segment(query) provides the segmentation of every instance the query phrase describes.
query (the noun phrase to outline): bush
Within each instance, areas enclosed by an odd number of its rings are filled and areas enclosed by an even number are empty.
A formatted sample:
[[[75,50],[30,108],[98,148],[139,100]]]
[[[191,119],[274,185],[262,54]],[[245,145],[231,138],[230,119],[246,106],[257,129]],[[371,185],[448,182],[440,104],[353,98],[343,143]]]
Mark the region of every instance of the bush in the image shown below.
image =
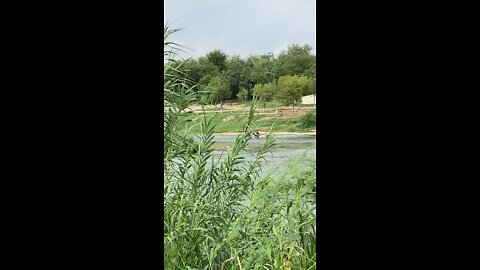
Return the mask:
[[[243,88],[237,93],[237,97],[240,102],[242,102],[247,101],[249,96],[249,92],[248,89]]]
[[[316,125],[316,114],[311,112],[306,113],[301,119],[301,123],[302,127],[307,128],[308,128],[312,127]]]

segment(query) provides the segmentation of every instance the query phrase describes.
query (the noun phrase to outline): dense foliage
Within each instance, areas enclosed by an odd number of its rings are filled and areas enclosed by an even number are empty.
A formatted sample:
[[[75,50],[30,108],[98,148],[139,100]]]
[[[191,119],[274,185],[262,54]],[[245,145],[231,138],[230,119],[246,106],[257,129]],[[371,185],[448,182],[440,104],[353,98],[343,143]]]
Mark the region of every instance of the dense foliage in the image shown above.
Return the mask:
[[[255,55],[251,56],[246,59],[242,59],[237,55],[230,56],[218,49],[210,52],[205,56],[194,59],[179,60],[174,65],[190,78],[194,84],[198,85],[196,91],[203,95],[210,96],[212,89],[208,87],[212,80],[221,81],[226,82],[228,89],[223,89],[224,95],[219,95],[220,98],[213,99],[208,97],[202,97],[203,100],[212,103],[217,104],[227,99],[234,99],[239,98],[243,100],[251,99],[254,93],[254,87],[261,84],[265,85],[270,84],[276,85],[277,81],[286,76],[297,76],[309,81],[310,83],[316,79],[316,56],[311,54],[311,47],[308,45],[291,44],[287,50],[282,52],[276,57],[271,53],[263,55]],[[307,94],[315,93],[315,91],[311,91]]]
[[[266,84],[257,84],[253,89],[254,96],[255,95],[259,97],[259,98],[263,103],[263,107],[265,110],[265,106],[266,102],[273,100],[275,96],[276,90],[276,85],[272,83],[268,83]]]
[[[313,127],[316,125],[316,114],[312,113],[313,112],[308,112],[301,118],[301,122],[304,128],[308,128]]]
[[[166,110],[164,116],[164,269],[315,269],[316,263],[315,240],[315,202],[316,187],[315,180],[315,166],[305,172],[277,177],[260,178],[259,173],[268,151],[275,143],[273,136],[268,134],[262,147],[254,155],[254,160],[250,162],[245,161],[246,146],[251,138],[256,102],[253,102],[247,120],[232,146],[223,159],[215,159],[212,154],[212,146],[215,141],[213,130],[212,119],[203,114],[203,120],[198,124],[200,131],[193,139],[190,131],[183,129],[189,120],[188,113],[183,110],[196,99],[196,83],[186,79],[186,75],[172,58],[175,53],[175,44],[167,42],[167,37],[175,31],[165,28],[164,33],[165,70],[164,75],[164,102]]]

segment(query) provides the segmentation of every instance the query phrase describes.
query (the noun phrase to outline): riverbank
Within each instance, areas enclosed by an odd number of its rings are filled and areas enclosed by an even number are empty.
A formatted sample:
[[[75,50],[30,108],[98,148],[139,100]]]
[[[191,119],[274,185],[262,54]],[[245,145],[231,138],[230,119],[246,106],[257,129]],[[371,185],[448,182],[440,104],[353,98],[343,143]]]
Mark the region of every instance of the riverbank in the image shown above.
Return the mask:
[[[315,134],[316,115],[314,110],[308,110],[295,115],[291,115],[287,112],[279,113],[272,112],[270,113],[265,113],[255,112],[254,120],[251,126],[251,131],[258,131],[263,134],[267,133],[272,130],[277,134],[307,134],[311,133]],[[249,111],[226,111],[218,112],[214,111],[206,114],[207,118],[211,119],[211,123],[215,126],[214,132],[225,134],[229,133],[234,134],[239,134],[242,130],[244,125],[248,120]],[[203,120],[204,114],[193,113],[188,116],[190,121],[186,128],[193,133],[198,133],[200,130],[200,124]]]

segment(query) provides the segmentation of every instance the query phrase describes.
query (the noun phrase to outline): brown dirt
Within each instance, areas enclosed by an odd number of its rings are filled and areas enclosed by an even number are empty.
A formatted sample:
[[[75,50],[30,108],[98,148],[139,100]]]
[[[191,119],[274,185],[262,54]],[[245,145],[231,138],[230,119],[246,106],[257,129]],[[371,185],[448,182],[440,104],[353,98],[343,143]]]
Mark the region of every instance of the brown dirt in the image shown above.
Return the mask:
[[[256,114],[260,114],[275,115],[281,117],[289,117],[302,115],[310,111],[315,111],[315,107],[300,107],[296,108],[292,114],[292,107],[288,107],[266,108],[264,111],[262,107],[258,108]],[[223,111],[249,111],[250,107],[237,105],[223,104]],[[198,112],[202,110],[202,107],[198,105],[193,105],[195,106],[190,106],[190,111]],[[220,106],[205,106],[205,109],[220,108]]]

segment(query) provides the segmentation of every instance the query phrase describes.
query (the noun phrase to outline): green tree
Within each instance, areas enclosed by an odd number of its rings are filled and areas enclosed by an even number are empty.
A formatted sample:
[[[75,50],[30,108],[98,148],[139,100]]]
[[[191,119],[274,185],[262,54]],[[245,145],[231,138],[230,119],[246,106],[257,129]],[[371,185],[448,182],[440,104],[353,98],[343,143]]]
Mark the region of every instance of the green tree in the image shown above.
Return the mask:
[[[293,76],[287,75],[289,76],[283,76],[279,77],[277,84],[277,90],[276,97],[283,105],[288,106],[292,105],[292,113],[294,112],[295,106],[301,104],[301,99],[305,90],[305,84],[303,79],[297,75]]]
[[[197,87],[200,94],[203,98],[201,99],[205,100],[208,100],[209,95],[209,91],[207,88],[212,78],[219,76],[220,72],[218,67],[211,62],[205,57],[200,57],[198,60],[198,64],[200,67],[200,72],[201,76],[197,84]]]
[[[278,57],[275,61],[274,69],[277,76],[294,75],[304,75],[312,66],[316,62],[316,57],[310,53],[312,48],[308,45],[302,46],[295,44],[289,46],[287,52],[283,51]]]
[[[240,101],[247,101],[250,95],[249,91],[247,90],[249,89],[243,88],[238,92],[237,97]]]
[[[313,62],[310,67],[306,70],[305,69],[304,75],[311,79],[316,79],[316,62]]]
[[[232,92],[232,97],[235,97],[241,88],[251,89],[253,85],[251,85],[250,81],[251,67],[243,60],[238,56],[231,56],[227,61],[227,66],[222,75],[229,84]]]
[[[212,63],[219,68],[219,71],[222,72],[226,67],[226,63],[227,55],[222,51],[217,49],[210,52],[206,55],[206,58]]]
[[[209,83],[207,87],[207,91],[209,94],[209,101],[213,103],[213,104],[217,104],[220,103],[222,108],[223,106],[223,102],[231,96],[231,91],[229,86],[227,82],[223,80],[224,79],[220,76],[215,76],[217,77],[212,78]]]
[[[270,101],[274,98],[275,94],[276,87],[273,83],[269,83],[267,84],[259,84],[255,85],[253,89],[254,95],[258,96],[259,98],[263,103],[263,112],[264,112],[267,100],[268,101]]]
[[[186,76],[196,84],[197,84],[200,79],[204,76],[204,72],[203,67],[197,60],[193,59],[187,59],[187,60],[180,62],[180,68],[186,75]]]
[[[251,63],[252,71],[250,76],[250,80],[255,84],[266,84],[271,82],[275,79],[274,66],[274,61],[273,54],[269,54],[265,55],[257,56],[252,56],[247,59],[247,63]]]

